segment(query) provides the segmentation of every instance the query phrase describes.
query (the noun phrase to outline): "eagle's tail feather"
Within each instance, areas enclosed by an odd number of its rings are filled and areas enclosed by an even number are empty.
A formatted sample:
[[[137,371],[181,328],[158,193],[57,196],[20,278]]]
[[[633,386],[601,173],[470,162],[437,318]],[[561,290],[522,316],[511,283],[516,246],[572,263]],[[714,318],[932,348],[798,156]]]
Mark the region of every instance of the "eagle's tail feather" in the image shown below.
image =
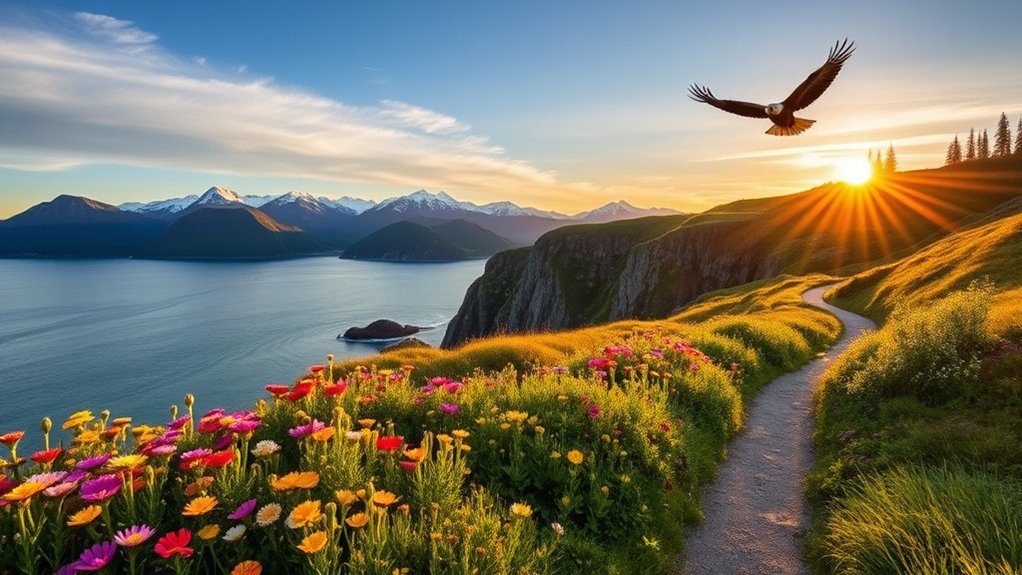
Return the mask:
[[[787,127],[772,125],[766,132],[766,134],[777,136],[790,136],[800,134],[811,127],[816,122],[813,120],[795,117],[793,126]]]

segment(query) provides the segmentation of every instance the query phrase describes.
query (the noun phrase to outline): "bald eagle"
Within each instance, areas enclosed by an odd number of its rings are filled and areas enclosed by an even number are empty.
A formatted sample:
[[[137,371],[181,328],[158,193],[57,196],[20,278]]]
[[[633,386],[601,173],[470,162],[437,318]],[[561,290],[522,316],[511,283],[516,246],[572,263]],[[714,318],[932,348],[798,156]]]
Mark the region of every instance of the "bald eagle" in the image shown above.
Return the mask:
[[[805,79],[783,102],[764,105],[736,100],[721,100],[715,97],[708,88],[694,84],[689,87],[690,96],[693,100],[705,103],[725,111],[742,116],[754,118],[769,118],[774,125],[767,130],[767,134],[778,136],[787,136],[800,134],[812,126],[815,120],[794,117],[794,112],[804,109],[820,97],[835,79],[845,61],[854,53],[854,44],[846,39],[842,42],[837,42],[831,50],[825,63]]]

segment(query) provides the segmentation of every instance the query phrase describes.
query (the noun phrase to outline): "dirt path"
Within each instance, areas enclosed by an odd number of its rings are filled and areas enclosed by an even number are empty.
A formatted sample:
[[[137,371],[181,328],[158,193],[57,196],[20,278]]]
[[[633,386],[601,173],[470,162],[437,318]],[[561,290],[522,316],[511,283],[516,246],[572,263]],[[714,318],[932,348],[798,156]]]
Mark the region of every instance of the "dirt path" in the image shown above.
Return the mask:
[[[720,467],[717,479],[704,493],[703,504],[705,519],[688,537],[684,564],[679,566],[683,575],[749,575],[808,574],[810,570],[803,557],[803,534],[809,523],[809,507],[805,498],[803,481],[813,462],[812,434],[813,430],[812,391],[816,379],[822,374],[830,360],[838,355],[865,330],[876,328],[871,320],[824,303],[821,296],[831,285],[805,291],[804,300],[837,316],[846,327],[843,336],[825,355],[804,366],[798,371],[781,376],[765,387],[749,405],[745,432],[730,443],[728,458]]]

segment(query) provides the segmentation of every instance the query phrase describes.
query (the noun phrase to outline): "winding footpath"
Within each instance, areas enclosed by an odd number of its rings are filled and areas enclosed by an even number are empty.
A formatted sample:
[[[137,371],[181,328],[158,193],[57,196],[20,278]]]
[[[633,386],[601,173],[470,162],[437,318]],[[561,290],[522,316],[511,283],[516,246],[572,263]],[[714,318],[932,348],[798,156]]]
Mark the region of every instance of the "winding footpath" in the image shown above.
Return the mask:
[[[781,376],[762,389],[748,406],[745,431],[729,445],[728,459],[720,466],[717,480],[704,492],[703,505],[705,520],[688,535],[681,573],[685,575],[772,575],[787,574],[808,575],[810,570],[803,556],[804,535],[809,526],[809,506],[805,496],[804,480],[813,463],[812,433],[814,428],[812,399],[815,383],[825,370],[829,361],[840,354],[866,330],[876,328],[872,320],[827,304],[821,297],[832,285],[807,290],[802,296],[805,301],[837,316],[844,325],[844,334],[826,353],[794,372]]]

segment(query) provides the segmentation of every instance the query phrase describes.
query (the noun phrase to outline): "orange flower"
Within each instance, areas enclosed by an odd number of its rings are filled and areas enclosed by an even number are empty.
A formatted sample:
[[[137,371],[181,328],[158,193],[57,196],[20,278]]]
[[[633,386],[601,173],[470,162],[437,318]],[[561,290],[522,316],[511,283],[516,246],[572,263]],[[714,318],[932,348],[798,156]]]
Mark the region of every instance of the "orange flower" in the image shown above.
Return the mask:
[[[182,512],[182,515],[189,516],[200,516],[210,512],[217,506],[218,501],[215,497],[209,496],[201,496],[193,499],[186,504]]]
[[[339,503],[343,506],[348,506],[352,504],[359,499],[358,498],[357,495],[353,492],[349,490],[339,490],[334,493]]]
[[[292,472],[271,482],[271,486],[278,491],[285,491],[293,489],[310,489],[318,485],[320,478],[319,474],[314,471],[307,471],[303,472]]]
[[[366,418],[364,419],[359,419],[358,422],[363,428],[370,428],[376,423],[375,419]]]
[[[262,571],[262,566],[258,561],[250,560],[246,560],[236,565],[231,572],[231,575],[261,575]]]
[[[375,506],[382,508],[386,508],[393,504],[398,498],[395,494],[390,492],[380,490],[382,491],[377,491],[373,494],[372,501]]]
[[[321,502],[318,500],[309,500],[300,504],[293,509],[288,518],[289,526],[293,528],[298,528],[313,524],[323,518],[321,511]]]
[[[196,535],[200,538],[207,541],[215,538],[220,532],[220,526],[217,524],[208,524],[199,530]]]
[[[419,462],[423,460],[427,455],[425,449],[419,447],[417,448],[405,450],[403,454],[405,458],[415,462]]]
[[[365,513],[360,512],[352,515],[347,518],[345,522],[348,526],[354,529],[358,529],[363,527],[367,524],[369,520],[369,516]]]
[[[46,484],[27,481],[17,486],[10,491],[3,495],[3,499],[12,502],[19,502],[26,501],[35,495],[47,488]]]
[[[317,531],[305,537],[300,545],[296,546],[307,554],[313,554],[322,550],[325,546],[327,542],[327,534],[323,531]]]
[[[197,479],[197,480],[185,487],[184,494],[190,497],[197,495],[207,490],[212,484],[215,478],[211,476],[204,476]]]
[[[316,441],[324,442],[330,439],[334,434],[337,428],[331,427],[326,427],[312,433],[311,436]]]
[[[86,525],[90,523],[100,515],[103,509],[98,505],[90,505],[73,514],[68,518],[67,525],[74,527]]]

